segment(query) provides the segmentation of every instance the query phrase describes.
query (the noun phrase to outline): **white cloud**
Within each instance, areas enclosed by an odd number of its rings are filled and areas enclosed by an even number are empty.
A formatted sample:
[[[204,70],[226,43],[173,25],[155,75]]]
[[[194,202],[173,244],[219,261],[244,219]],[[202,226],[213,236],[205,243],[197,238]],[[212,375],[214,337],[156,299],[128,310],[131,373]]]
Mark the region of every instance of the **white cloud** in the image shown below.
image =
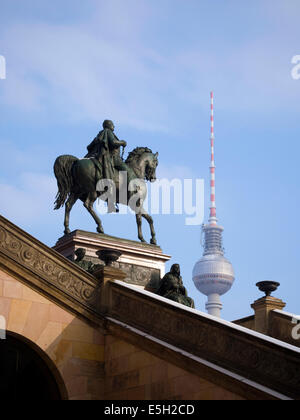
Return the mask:
[[[282,42],[277,42],[274,49],[274,38],[264,35],[260,40],[250,40],[242,45],[230,45],[224,46],[220,43],[214,51],[210,45],[210,51],[205,49],[198,51],[192,48],[177,55],[175,68],[182,68],[181,72],[177,74],[181,78],[178,83],[182,97],[186,102],[190,101],[203,109],[207,109],[207,93],[210,89],[214,90],[217,100],[218,108],[233,111],[237,114],[249,111],[254,114],[261,111],[266,115],[270,115],[275,111],[285,111],[286,103],[294,111],[299,110],[299,96],[300,82],[298,85],[291,77],[291,68],[292,46]],[[182,78],[183,73],[186,77]]]
[[[211,40],[195,39],[193,43],[181,42],[176,38],[169,51],[167,41],[162,42],[162,47],[152,42],[156,34],[155,26],[145,36],[145,28],[150,21],[153,25],[159,8],[146,1],[121,0],[102,2],[94,1],[94,16],[87,22],[72,24],[50,24],[42,23],[14,24],[2,28],[2,42],[9,47],[9,61],[8,76],[3,87],[2,102],[27,112],[34,118],[39,113],[52,117],[80,121],[80,120],[98,122],[104,118],[112,118],[123,124],[144,130],[171,131],[178,122],[181,115],[197,107],[207,111],[208,90],[215,89],[219,108],[237,112],[272,112],[281,110],[287,101],[294,111],[299,110],[299,85],[290,77],[291,67],[290,62],[292,55],[296,54],[287,34],[292,36],[293,30],[290,26],[282,38],[280,32],[274,32],[268,20],[263,32],[254,38],[245,38],[244,42],[230,42],[220,36]],[[273,21],[282,11],[278,4],[273,10],[270,4],[265,9],[266,18]],[[163,27],[157,27],[157,31],[161,31]]]
[[[0,207],[0,213],[5,217],[17,224],[23,225],[24,223],[31,226],[42,222],[49,219],[50,214],[56,193],[56,183],[54,178],[40,173],[23,173],[20,177],[18,181],[19,186],[4,182],[0,179],[0,194],[1,198]]]
[[[191,168],[187,166],[181,165],[166,165],[162,163],[159,163],[156,174],[158,179],[166,179],[170,180],[177,179],[194,179],[196,178],[195,174]]]
[[[159,100],[160,90],[156,87],[157,77],[144,62],[145,58],[151,61],[152,57],[143,56],[142,52],[116,42],[108,41],[103,37],[96,36],[86,27],[80,27],[40,24],[22,25],[18,24],[7,29],[4,35],[4,42],[10,45],[10,76],[3,87],[5,103],[19,107],[27,111],[35,111],[38,107],[46,113],[52,105],[69,118],[86,119],[97,121],[104,116],[116,116],[119,122],[145,129],[156,130],[167,129],[162,122],[167,112],[167,107],[164,102]]]

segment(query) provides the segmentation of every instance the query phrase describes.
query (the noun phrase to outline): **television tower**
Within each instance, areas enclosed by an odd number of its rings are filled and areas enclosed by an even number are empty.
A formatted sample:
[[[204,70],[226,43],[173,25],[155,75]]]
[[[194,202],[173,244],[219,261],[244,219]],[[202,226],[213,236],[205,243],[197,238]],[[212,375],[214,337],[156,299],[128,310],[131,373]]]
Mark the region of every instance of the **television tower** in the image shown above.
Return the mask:
[[[224,256],[224,249],[222,245],[222,238],[223,228],[217,224],[216,210],[215,177],[215,160],[214,147],[215,143],[214,128],[214,101],[213,92],[211,92],[211,111],[210,118],[211,122],[210,137],[211,156],[210,173],[210,213],[207,225],[203,225],[202,229],[204,234],[204,251],[203,256],[195,265],[193,271],[193,280],[195,285],[199,291],[208,297],[206,305],[206,309],[209,314],[219,318],[222,307],[220,296],[224,294],[230,290],[235,279],[232,265]]]

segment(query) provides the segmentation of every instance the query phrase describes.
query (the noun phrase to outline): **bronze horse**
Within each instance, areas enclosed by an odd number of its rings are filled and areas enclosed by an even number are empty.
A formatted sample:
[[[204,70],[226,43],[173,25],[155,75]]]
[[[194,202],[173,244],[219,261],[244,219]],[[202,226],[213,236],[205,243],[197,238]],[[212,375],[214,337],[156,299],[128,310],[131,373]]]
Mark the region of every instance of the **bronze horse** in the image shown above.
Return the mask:
[[[102,180],[100,173],[92,159],[79,159],[73,156],[68,155],[64,155],[57,158],[54,165],[54,172],[57,180],[58,188],[55,204],[55,211],[65,205],[64,234],[70,234],[69,219],[72,208],[78,199],[80,199],[97,224],[97,231],[103,234],[104,232],[100,218],[95,212],[93,206],[97,198],[104,199],[105,195],[100,194],[98,187]],[[114,180],[116,204],[123,204],[129,206],[136,214],[136,219],[138,231],[138,237],[141,242],[146,242],[142,233],[142,216],[146,219],[149,224],[151,233],[151,244],[156,245],[156,240],[154,227],[152,217],[144,210],[143,205],[147,194],[147,190],[145,181],[155,182],[156,178],[156,168],[158,164],[158,153],[153,154],[151,150],[145,147],[138,147],[129,153],[127,160],[125,161],[127,168],[126,178],[122,172],[115,171]],[[127,190],[127,194],[122,194],[122,188]]]

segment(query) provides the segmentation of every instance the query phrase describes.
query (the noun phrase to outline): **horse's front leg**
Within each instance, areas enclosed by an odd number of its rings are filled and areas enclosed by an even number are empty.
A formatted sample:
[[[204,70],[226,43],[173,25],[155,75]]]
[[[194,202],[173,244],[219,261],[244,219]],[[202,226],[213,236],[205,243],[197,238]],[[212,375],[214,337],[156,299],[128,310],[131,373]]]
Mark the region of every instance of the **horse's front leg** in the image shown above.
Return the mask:
[[[141,213],[136,213],[136,219],[138,231],[138,237],[141,242],[146,242],[144,238],[143,239],[142,228],[142,217]]]
[[[104,232],[100,218],[97,215],[94,210],[93,205],[96,200],[97,196],[97,193],[93,193],[95,194],[90,194],[84,203],[84,206],[88,211],[91,215],[95,221],[97,225],[97,232],[103,234]]]
[[[142,210],[142,216],[146,219],[149,224],[150,229],[151,233],[151,238],[150,243],[154,245],[157,245],[155,229],[154,230],[154,225],[152,217],[143,209]]]
[[[67,201],[65,205],[65,210],[64,227],[65,227],[64,234],[66,235],[70,233],[69,224],[70,213],[72,209],[78,198],[73,194],[71,194]]]

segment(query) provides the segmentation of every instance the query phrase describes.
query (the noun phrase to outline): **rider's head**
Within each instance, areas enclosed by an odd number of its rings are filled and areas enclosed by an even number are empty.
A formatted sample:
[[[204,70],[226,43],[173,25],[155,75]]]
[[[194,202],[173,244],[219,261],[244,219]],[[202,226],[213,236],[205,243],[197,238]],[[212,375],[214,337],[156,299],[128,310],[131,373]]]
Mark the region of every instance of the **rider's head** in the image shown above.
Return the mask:
[[[103,123],[103,128],[105,129],[107,128],[112,130],[113,132],[114,128],[114,125],[112,121],[110,120],[105,120]]]

